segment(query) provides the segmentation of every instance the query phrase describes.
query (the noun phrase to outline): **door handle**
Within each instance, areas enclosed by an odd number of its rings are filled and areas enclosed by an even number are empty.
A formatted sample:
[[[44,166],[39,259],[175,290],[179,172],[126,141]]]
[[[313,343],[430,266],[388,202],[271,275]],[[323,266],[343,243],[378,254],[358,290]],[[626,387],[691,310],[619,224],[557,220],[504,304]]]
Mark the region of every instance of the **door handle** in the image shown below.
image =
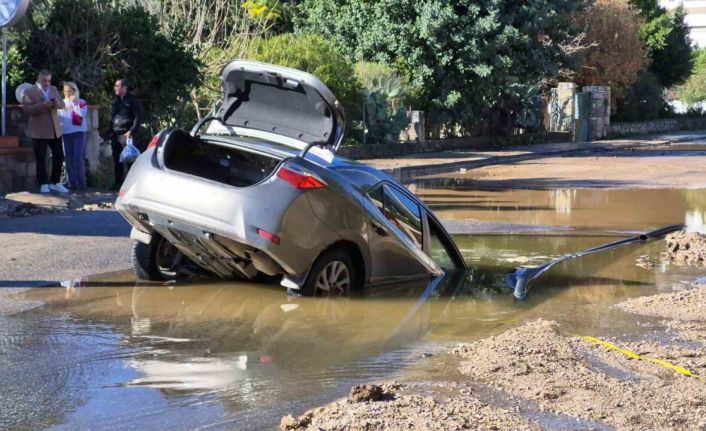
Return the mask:
[[[388,232],[387,228],[377,221],[373,219],[369,221],[372,228],[378,235],[383,236],[387,236]]]

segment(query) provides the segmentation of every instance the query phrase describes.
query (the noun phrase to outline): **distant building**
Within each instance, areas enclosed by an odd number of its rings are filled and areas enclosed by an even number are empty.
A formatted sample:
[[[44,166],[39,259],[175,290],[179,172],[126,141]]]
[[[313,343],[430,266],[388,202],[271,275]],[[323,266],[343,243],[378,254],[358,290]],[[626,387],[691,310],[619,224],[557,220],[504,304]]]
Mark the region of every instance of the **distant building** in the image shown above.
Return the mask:
[[[682,4],[687,13],[685,20],[690,29],[690,37],[694,45],[702,48],[706,48],[706,1],[702,0],[659,0],[660,5],[669,10],[675,8]]]

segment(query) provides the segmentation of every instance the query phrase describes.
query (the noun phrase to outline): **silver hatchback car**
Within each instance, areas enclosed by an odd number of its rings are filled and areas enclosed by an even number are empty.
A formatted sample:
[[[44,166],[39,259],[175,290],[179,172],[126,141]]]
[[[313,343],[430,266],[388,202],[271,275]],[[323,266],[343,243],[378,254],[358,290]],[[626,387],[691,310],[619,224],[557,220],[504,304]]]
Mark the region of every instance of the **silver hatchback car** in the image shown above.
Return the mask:
[[[255,279],[263,275],[281,277],[281,284],[294,292],[309,295],[340,295],[359,287],[443,274],[442,268],[465,268],[464,260],[450,236],[428,207],[394,179],[369,166],[334,155],[344,134],[344,112],[332,92],[315,76],[293,69],[249,61],[232,61],[222,72],[223,98],[211,114],[197,123],[190,133],[177,129],[160,132],[132,167],[118,195],[116,207],[133,228],[133,267],[138,278],[157,280],[171,277],[181,268],[193,268],[221,278]]]

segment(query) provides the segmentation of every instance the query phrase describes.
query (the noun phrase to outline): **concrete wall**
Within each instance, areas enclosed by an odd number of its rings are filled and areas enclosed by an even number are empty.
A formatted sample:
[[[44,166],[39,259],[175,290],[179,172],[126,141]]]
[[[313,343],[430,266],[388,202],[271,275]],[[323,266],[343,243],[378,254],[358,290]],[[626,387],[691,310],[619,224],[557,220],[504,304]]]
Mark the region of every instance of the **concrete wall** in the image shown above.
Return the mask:
[[[480,150],[498,148],[513,145],[519,145],[546,142],[567,142],[571,140],[571,133],[555,133],[528,134],[505,137],[485,137],[451,138],[436,140],[428,140],[423,143],[412,142],[392,144],[368,145],[357,145],[340,147],[337,153],[342,156],[354,159],[392,158],[417,153],[457,150]]]
[[[614,134],[635,134],[633,135],[643,134],[683,130],[695,130],[706,129],[706,118],[674,118],[670,119],[661,119],[639,122],[613,122],[610,127],[610,132]]]

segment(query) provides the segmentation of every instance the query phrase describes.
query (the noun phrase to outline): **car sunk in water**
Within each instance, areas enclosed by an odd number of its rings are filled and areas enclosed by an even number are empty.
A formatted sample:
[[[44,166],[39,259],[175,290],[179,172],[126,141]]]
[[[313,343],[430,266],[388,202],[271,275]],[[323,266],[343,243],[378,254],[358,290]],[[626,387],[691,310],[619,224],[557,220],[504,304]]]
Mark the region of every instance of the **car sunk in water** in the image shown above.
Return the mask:
[[[291,291],[307,295],[341,295],[359,287],[443,274],[442,268],[465,268],[465,263],[452,239],[426,205],[391,177],[371,167],[334,155],[343,138],[344,118],[342,107],[328,88],[317,77],[297,70],[261,63],[236,60],[227,65],[222,72],[223,97],[210,116],[199,121],[189,133],[179,129],[165,130],[153,138],[146,150],[133,165],[119,193],[116,207],[132,226],[133,266],[137,277],[158,281],[173,277],[182,267],[194,267],[221,278],[253,279],[262,275],[281,276],[281,284]]]

